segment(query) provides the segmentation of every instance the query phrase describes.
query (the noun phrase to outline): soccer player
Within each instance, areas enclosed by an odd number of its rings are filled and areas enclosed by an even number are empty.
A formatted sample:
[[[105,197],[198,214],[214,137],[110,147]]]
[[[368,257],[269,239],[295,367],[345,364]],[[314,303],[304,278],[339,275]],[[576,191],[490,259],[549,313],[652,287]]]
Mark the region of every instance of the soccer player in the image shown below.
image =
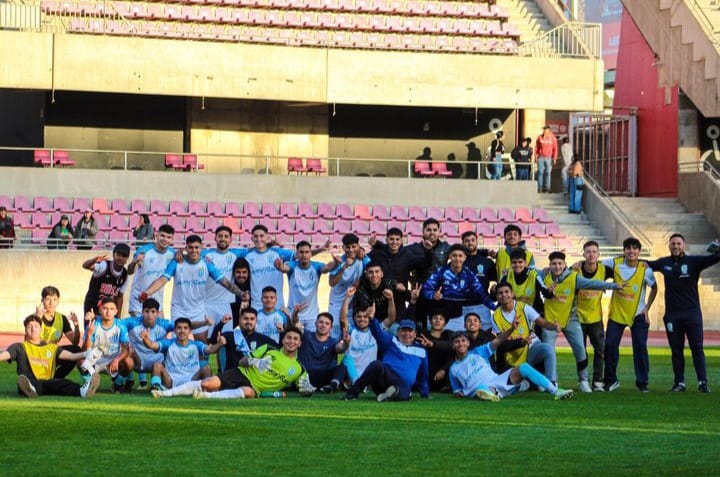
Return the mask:
[[[305,304],[299,316],[300,322],[306,331],[314,331],[315,320],[319,312],[317,299],[320,276],[334,269],[340,263],[334,260],[326,264],[311,260],[312,252],[310,243],[304,240],[297,243],[296,248],[295,258],[284,264],[280,257],[275,260],[274,264],[277,269],[288,275],[289,293],[288,309],[294,309],[296,305]]]
[[[131,289],[128,311],[131,316],[140,316],[143,312],[143,306],[139,299],[140,293],[145,290],[159,277],[163,274],[175,255],[175,251],[171,246],[174,234],[174,227],[163,223],[158,229],[155,236],[155,244],[147,244],[137,248],[132,260],[128,265],[128,273],[134,276]],[[156,300],[160,306],[159,310],[162,317],[163,297],[163,287],[150,297]]]
[[[599,290],[582,289],[577,291],[577,314],[583,333],[583,342],[587,351],[588,338],[593,348],[593,378],[592,387],[594,392],[604,392],[603,374],[605,337],[601,302],[603,291]],[[599,263],[599,246],[596,241],[590,240],[583,245],[583,255],[584,259],[578,266],[578,271],[584,278],[604,281],[613,277],[613,270]]]
[[[452,338],[453,332],[445,329],[447,320],[441,311],[435,311],[431,317],[430,322],[430,330],[420,332],[417,336],[417,342],[426,349],[428,355],[429,379],[429,386],[431,391],[439,391],[446,388],[446,367],[452,356]]]
[[[281,350],[273,350],[264,345],[241,359],[238,367],[230,369],[218,375],[212,376],[201,381],[191,381],[183,385],[170,390],[153,392],[153,397],[166,397],[184,395],[192,395],[196,398],[225,399],[234,398],[252,398],[259,397],[262,393],[281,391],[295,384],[303,395],[309,394],[313,390],[307,374],[297,359],[297,352],[301,345],[302,333],[296,328],[289,327],[284,333]]]
[[[149,298],[142,303],[142,316],[122,319],[118,322],[127,329],[128,337],[131,347],[126,366],[140,373],[140,389],[145,389],[147,385],[145,373],[152,373],[155,363],[163,362],[163,355],[146,346],[142,334],[147,331],[152,341],[158,341],[166,337],[168,333],[174,331],[172,321],[159,317],[160,303],[153,298]],[[133,385],[132,372],[124,383],[125,390],[130,391]]]
[[[445,309],[450,317],[446,328],[455,331],[464,330],[464,319],[461,314],[462,306],[466,305],[470,300],[478,300],[491,310],[495,310],[495,305],[489,297],[482,283],[474,272],[464,266],[467,256],[467,252],[463,246],[458,243],[450,247],[449,255],[449,264],[444,265],[435,271],[424,284],[422,290],[422,297],[429,301],[434,301],[431,310]]]
[[[705,357],[703,347],[703,332],[702,315],[698,293],[698,282],[701,271],[720,262],[720,255],[698,256],[685,255],[686,242],[682,234],[674,233],[669,240],[670,255],[648,263],[651,269],[663,275],[665,284],[664,298],[665,302],[665,315],[663,319],[669,344],[671,348],[671,357],[674,376],[674,384],[671,391],[682,392],[686,389],[684,379],[684,345],[686,335],[688,341],[698,382],[698,392],[709,393],[707,379]]]
[[[56,344],[62,339],[63,335],[70,341],[71,345],[60,348],[71,353],[81,352],[80,343],[81,333],[77,316],[74,312],[70,313],[69,318],[56,310],[60,299],[60,292],[55,286],[46,286],[41,291],[41,303],[36,309],[35,316],[41,320],[41,331],[40,338],[42,344]],[[53,375],[58,378],[64,378],[72,371],[76,363],[72,360],[65,360],[61,358],[56,360],[56,368]]]
[[[225,350],[224,361],[220,363],[221,372],[229,369],[237,367],[241,358],[254,351],[261,346],[266,345],[271,349],[277,349],[277,343],[271,338],[256,331],[257,319],[258,312],[254,308],[246,307],[239,312],[238,326],[230,331],[224,331],[224,322],[217,324],[214,329],[212,335],[209,340],[210,343],[216,343],[219,336],[222,335],[225,339],[226,344],[223,349]],[[223,321],[227,319],[225,316]],[[220,352],[218,354],[220,358]]]
[[[503,356],[498,358],[498,370],[504,369],[506,366],[517,367],[526,362],[534,366],[543,365],[544,373],[547,378],[554,383],[557,379],[556,356],[554,348],[549,345],[538,340],[533,331],[535,324],[544,329],[549,330],[559,331],[559,325],[551,323],[541,317],[533,307],[515,299],[512,288],[508,283],[499,283],[496,288],[496,293],[499,307],[493,312],[493,333],[498,334],[508,331],[513,323],[518,322],[508,340],[504,341],[501,350]]]
[[[394,282],[384,279],[382,267],[378,264],[370,262],[366,265],[363,276],[360,279],[357,287],[353,303],[356,306],[362,309],[367,309],[370,305],[375,305],[375,318],[382,320],[388,317],[390,308],[394,308],[395,315],[397,311],[395,301],[400,300],[404,302],[409,297],[409,293],[397,291]]]
[[[267,336],[272,339],[274,343],[274,347],[277,347],[280,342],[280,333],[284,331],[285,327],[289,324],[290,314],[288,308],[277,308],[277,291],[272,286],[267,286],[262,291],[261,299],[262,303],[262,309],[257,312],[257,328],[258,332]]]
[[[208,345],[200,341],[190,340],[192,322],[186,318],[177,318],[174,327],[175,338],[152,341],[148,330],[142,330],[141,336],[146,347],[164,355],[164,361],[156,361],[153,366],[151,384],[151,393],[156,397],[157,392],[166,388],[169,393],[175,388],[192,381],[208,377],[212,374],[209,366],[202,363],[206,356],[216,353],[225,343],[224,337],[219,337],[217,343],[213,345]]]
[[[649,357],[647,349],[648,330],[650,321],[648,314],[657,294],[657,285],[651,268],[645,263],[640,261],[641,243],[637,238],[631,237],[623,240],[623,256],[602,261],[603,265],[613,268],[614,283],[622,284],[622,288],[613,292],[610,304],[609,318],[607,323],[605,349],[605,368],[604,373],[605,389],[610,392],[616,390],[620,385],[616,374],[619,357],[619,346],[625,328],[630,326],[632,341],[633,357],[637,389],[641,392],[648,392],[649,368]],[[646,303],[646,287],[651,287],[651,291]]]
[[[370,363],[377,360],[378,352],[377,342],[369,328],[369,324],[375,313],[373,306],[363,309],[355,306],[352,324],[348,323],[348,316],[349,304],[356,291],[355,287],[350,287],[346,292],[346,296],[340,314],[341,329],[349,334],[349,346],[344,356],[343,360],[350,382],[354,383],[362,374]],[[383,326],[389,327],[395,319],[395,310],[391,310],[391,316],[383,322]]]
[[[416,324],[411,320],[404,320],[400,321],[396,337],[383,330],[378,320],[371,318],[369,328],[378,345],[378,349],[383,359],[372,362],[355,382],[343,397],[342,400],[353,400],[358,398],[360,393],[368,386],[372,386],[372,390],[377,394],[377,401],[381,402],[389,400],[405,401],[411,398],[413,388],[417,387],[422,398],[429,398],[428,373],[428,362],[426,350],[416,343]]]
[[[571,398],[573,394],[572,390],[566,390],[558,387],[527,363],[523,363],[518,367],[514,367],[501,374],[496,374],[490,363],[490,358],[505,339],[514,333],[516,327],[521,326],[517,318],[507,330],[500,334],[492,341],[478,348],[470,349],[468,339],[464,333],[457,333],[453,339],[453,348],[455,352],[455,360],[450,368],[450,385],[453,393],[458,397],[474,397],[487,401],[498,401],[519,391],[522,381],[526,379],[545,391],[553,395],[557,401]]]
[[[84,345],[84,350],[91,350],[92,354],[88,356],[83,364],[83,368],[89,371],[94,369],[96,373],[105,372],[113,378],[113,392],[124,392],[125,377],[129,375],[133,368],[133,364],[129,351],[129,340],[126,327],[121,325],[116,317],[118,311],[114,299],[105,296],[100,303],[100,318],[94,317],[90,310],[86,315],[85,320],[90,323],[86,330]]]
[[[95,314],[99,313],[100,302],[105,298],[112,298],[115,302],[117,310],[121,310],[123,303],[123,295],[128,285],[128,272],[125,267],[130,253],[130,247],[124,243],[118,243],[113,250],[113,260],[107,260],[106,254],[86,260],[82,267],[93,272],[84,301],[84,313],[91,311]],[[86,321],[85,328],[89,325]]]
[[[510,258],[511,268],[500,278],[500,282],[506,282],[510,284],[516,299],[533,307],[537,311],[542,314],[544,310],[544,305],[541,296],[546,298],[552,295],[545,286],[542,278],[534,268],[528,268],[527,263],[527,252],[523,249],[517,248],[510,251]]]
[[[23,343],[14,343],[5,350],[0,352],[0,361],[15,361],[17,365],[17,382],[19,390],[29,398],[35,398],[41,395],[79,396],[85,398],[93,398],[101,379],[98,374],[91,374],[85,384],[81,386],[67,379],[55,376],[56,360],[77,361],[84,359],[86,354],[82,352],[72,353],[57,347],[56,343],[50,343],[42,341],[42,323],[40,318],[34,315],[30,315],[24,319],[23,323],[25,334]]]
[[[535,268],[535,264],[533,255],[526,247],[525,241],[522,238],[522,231],[517,225],[509,224],[504,229],[503,233],[505,242],[504,247],[497,251],[496,260],[496,272],[498,277],[501,277],[509,272],[511,267],[510,258],[510,254],[513,249],[518,248],[525,250],[526,256],[526,263],[529,268]]]
[[[549,271],[544,278],[544,284],[552,293],[551,297],[546,298],[544,305],[544,319],[550,323],[559,325],[571,348],[575,357],[580,392],[588,393],[592,391],[588,378],[588,361],[584,343],[583,334],[576,311],[576,295],[578,290],[618,290],[622,287],[615,283],[588,279],[567,267],[565,253],[558,251],[554,251],[549,256]],[[546,330],[542,336],[542,341],[555,348],[558,332],[554,330]]]
[[[333,318],[330,313],[324,312],[317,316],[314,332],[307,331],[303,332],[302,343],[298,353],[298,359],[308,374],[312,386],[324,393],[332,393],[336,391],[345,378],[346,368],[342,363],[338,364],[338,357],[347,350],[351,338],[345,331],[342,340],[335,339],[330,336],[330,332],[333,326]],[[298,316],[293,316],[295,325]]]
[[[202,239],[196,235],[191,235],[186,238],[186,246],[187,258],[180,263],[175,258],[170,262],[162,276],[157,279],[144,291],[140,293],[139,298],[141,302],[158,291],[173,277],[174,281],[171,303],[171,314],[173,321],[180,317],[189,318],[192,323],[203,323],[201,327],[196,330],[195,338],[201,341],[207,341],[208,326],[204,326],[208,315],[205,303],[207,295],[206,282],[210,279],[220,284],[235,295],[242,296],[243,292],[224,276],[213,264],[201,259]]]
[[[345,234],[342,239],[344,253],[338,260],[340,264],[329,274],[329,284],[331,288],[329,296],[329,313],[334,317],[339,317],[343,302],[346,296],[346,292],[348,288],[355,285],[362,275],[365,267],[369,262],[369,258],[360,256],[359,238],[354,234]],[[333,338],[340,339],[342,335],[339,320],[334,325],[331,334]],[[352,302],[348,313],[352,316]]]
[[[464,265],[476,274],[486,291],[490,290],[490,282],[497,282],[498,280],[495,264],[492,259],[487,256],[489,252],[486,250],[478,250],[478,237],[476,232],[472,231],[466,231],[461,235],[462,244],[466,249],[468,253],[467,259]],[[476,313],[480,317],[483,329],[488,329],[492,328],[491,310],[486,306],[477,300],[471,300],[467,305],[463,306],[462,315],[465,316],[469,313]]]

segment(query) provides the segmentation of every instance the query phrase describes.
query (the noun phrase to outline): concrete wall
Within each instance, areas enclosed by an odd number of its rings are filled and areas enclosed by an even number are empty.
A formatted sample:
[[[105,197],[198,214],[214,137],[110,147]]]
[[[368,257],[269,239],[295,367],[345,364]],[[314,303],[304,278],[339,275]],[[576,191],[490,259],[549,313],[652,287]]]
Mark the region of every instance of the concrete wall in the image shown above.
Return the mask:
[[[712,177],[710,173],[683,173],[678,175],[678,200],[691,212],[698,212],[704,214],[706,220],[718,230],[720,230],[720,200],[720,182]]]
[[[265,99],[326,103],[475,107],[515,109],[602,110],[602,61],[574,59],[524,58],[505,55],[469,55],[304,48],[277,46],[69,34],[57,35],[37,33],[0,31],[0,63],[6,66],[0,73],[0,88],[110,92],[224,98]]]

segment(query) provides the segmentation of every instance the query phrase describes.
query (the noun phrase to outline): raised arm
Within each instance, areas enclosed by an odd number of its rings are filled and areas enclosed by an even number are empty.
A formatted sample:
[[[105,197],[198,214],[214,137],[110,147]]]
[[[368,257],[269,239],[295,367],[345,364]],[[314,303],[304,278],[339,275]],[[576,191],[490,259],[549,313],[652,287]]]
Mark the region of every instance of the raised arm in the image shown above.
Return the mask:
[[[205,348],[205,354],[214,354],[218,352],[221,348],[225,346],[227,342],[226,341],[225,337],[221,335],[219,335],[216,343],[215,344],[207,345]]]
[[[394,298],[394,293],[389,289],[385,289],[383,292],[383,296],[387,299],[388,303],[388,312],[387,317],[383,320],[383,324],[386,329],[390,328],[397,318],[397,312],[395,303]]]
[[[146,290],[141,293],[139,298],[141,302],[161,289],[169,280],[166,276],[161,276],[154,281]]]
[[[576,289],[609,290],[617,290],[622,288],[621,286],[613,282],[607,282],[599,280],[588,279],[579,274],[578,274],[576,282]]]
[[[101,263],[107,259],[107,255],[101,255],[94,257],[87,260],[83,262],[82,267],[87,270],[94,271],[94,268],[96,264]]]
[[[145,254],[143,253],[139,253],[134,256],[134,257],[132,261],[128,264],[128,274],[133,275],[137,268],[142,266],[144,260]]]
[[[489,343],[493,350],[497,350],[500,345],[514,332],[518,325],[519,320],[517,317],[513,322],[511,328],[499,334]],[[538,318],[539,321],[542,318]]]
[[[356,288],[352,286],[347,289],[346,294],[341,307],[339,320],[340,326],[343,331],[344,332],[349,329],[349,322],[348,317],[349,305],[356,291]]]
[[[282,258],[277,258],[274,262],[273,264],[275,268],[279,271],[283,273],[289,273],[291,269],[289,265],[289,264],[283,262]]]
[[[354,263],[354,260],[346,257],[339,269],[336,267],[333,274],[329,278],[329,285],[332,287],[336,286],[341,280],[344,272],[348,268]],[[336,259],[335,255],[333,259]]]

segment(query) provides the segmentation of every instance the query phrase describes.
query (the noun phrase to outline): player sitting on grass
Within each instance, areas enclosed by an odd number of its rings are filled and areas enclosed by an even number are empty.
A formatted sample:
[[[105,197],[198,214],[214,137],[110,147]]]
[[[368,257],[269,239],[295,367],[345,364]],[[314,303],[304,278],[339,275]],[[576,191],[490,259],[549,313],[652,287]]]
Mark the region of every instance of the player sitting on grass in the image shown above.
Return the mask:
[[[98,373],[105,372],[113,378],[113,392],[125,392],[124,386],[125,378],[133,369],[133,362],[129,352],[127,327],[120,325],[119,320],[116,319],[117,309],[114,299],[107,297],[100,301],[100,317],[95,317],[91,311],[86,314],[85,319],[89,324],[85,334],[84,349],[92,351],[83,364],[83,368],[92,373],[93,371]]]
[[[42,325],[41,319],[34,315],[25,318],[23,322],[25,334],[23,343],[14,343],[0,353],[0,361],[15,361],[17,365],[17,382],[19,391],[29,398],[35,398],[40,395],[79,396],[85,398],[91,398],[95,393],[100,381],[99,374],[92,374],[83,386],[64,378],[54,378],[57,359],[76,361],[83,359],[87,353],[74,353],[61,349],[55,343],[43,343],[41,335]]]
[[[457,397],[476,397],[482,400],[495,401],[518,392],[521,383],[525,378],[540,388],[554,395],[556,400],[572,398],[573,391],[562,389],[553,384],[544,376],[527,363],[512,368],[499,375],[493,371],[489,358],[494,354],[500,344],[513,333],[520,323],[520,319],[516,318],[509,329],[499,334],[493,341],[475,349],[469,350],[469,341],[465,333],[458,333],[453,340],[453,348],[455,352],[455,360],[450,369],[450,383],[452,391]]]
[[[225,345],[225,338],[220,336],[216,344],[207,346],[204,342],[189,340],[192,324],[189,318],[176,318],[174,328],[175,338],[152,341],[148,330],[142,330],[141,335],[145,346],[155,352],[159,352],[165,355],[164,361],[154,363],[152,371],[151,386],[151,391],[154,395],[162,389],[167,388],[165,392],[172,393],[173,389],[194,380],[211,376],[211,371],[208,365],[200,366],[201,357],[216,353],[218,349]]]
[[[192,395],[196,398],[224,399],[237,398],[243,399],[258,397],[264,392],[274,392],[284,390],[295,383],[302,394],[309,394],[313,390],[308,376],[297,359],[297,352],[301,345],[302,337],[300,330],[291,326],[284,332],[281,350],[272,350],[264,345],[240,360],[239,367],[224,372],[200,381],[192,381],[171,390],[153,392],[153,397],[166,397],[184,395]]]
[[[315,323],[315,331],[303,332],[302,344],[298,354],[298,359],[308,373],[312,386],[319,389],[323,393],[332,393],[336,391],[345,378],[346,370],[344,363],[338,364],[338,356],[346,351],[350,342],[350,338],[346,329],[343,329],[343,338],[339,340],[331,337],[330,334],[333,327],[333,316],[327,312],[321,312],[317,317]],[[293,318],[295,323],[300,318],[294,313]]]

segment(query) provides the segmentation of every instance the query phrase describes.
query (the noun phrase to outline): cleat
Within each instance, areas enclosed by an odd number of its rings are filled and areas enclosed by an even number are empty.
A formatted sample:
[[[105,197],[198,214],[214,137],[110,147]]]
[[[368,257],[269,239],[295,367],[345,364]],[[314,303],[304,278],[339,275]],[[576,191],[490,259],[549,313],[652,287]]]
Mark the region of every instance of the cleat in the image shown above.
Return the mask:
[[[684,392],[686,391],[686,387],[684,383],[676,383],[670,390],[670,392]]]
[[[18,375],[17,380],[17,384],[20,389],[25,396],[31,399],[37,398],[38,394],[36,389],[29,379],[23,375]]]
[[[609,392],[613,392],[619,388],[620,387],[620,383],[617,381],[615,381],[607,386],[608,393]]]
[[[498,402],[500,401],[500,397],[494,393],[488,390],[482,389],[480,389],[475,392],[475,396],[479,399],[483,401]]]
[[[579,391],[585,393],[590,393],[592,392],[592,388],[591,388],[589,383],[587,380],[583,380],[579,382]]]
[[[345,394],[340,399],[340,400],[345,401],[350,401],[357,400],[359,397],[357,395]]]
[[[523,379],[520,384],[519,387],[518,392],[527,392],[530,388],[530,384],[527,380]]]
[[[567,389],[557,388],[556,393],[555,391],[554,396],[555,400],[566,400],[572,398],[574,393],[571,389]]]
[[[637,388],[639,392],[644,393],[649,393],[649,389],[648,389],[647,385],[638,385]]]
[[[597,381],[593,382],[593,392],[604,392],[604,383],[600,381]]]
[[[389,400],[393,400],[399,393],[399,389],[392,385],[387,388],[385,392],[378,394],[377,399],[378,402],[383,402]]]
[[[161,395],[161,390],[157,389],[151,389],[151,391],[150,392],[153,398],[156,399],[163,397],[162,393]]]
[[[196,388],[193,392],[193,398],[196,399],[207,399],[208,397],[207,393],[201,390],[197,389]]]
[[[101,379],[99,374],[95,373],[90,376],[90,377],[83,385],[80,389],[80,394],[82,398],[88,398],[86,399],[93,398],[100,384]]]
[[[164,387],[160,384],[153,384],[151,387],[151,391],[160,391],[164,390]]]
[[[139,386],[138,384],[137,390],[143,391],[148,389],[148,382],[146,381],[139,381]]]
[[[710,393],[710,390],[706,382],[699,382],[698,385],[698,392],[703,393]]]
[[[331,381],[331,383],[320,388],[319,391],[324,394],[331,394],[338,390],[338,385],[335,381]]]
[[[134,381],[125,381],[124,386],[124,392],[132,392],[134,385]]]

